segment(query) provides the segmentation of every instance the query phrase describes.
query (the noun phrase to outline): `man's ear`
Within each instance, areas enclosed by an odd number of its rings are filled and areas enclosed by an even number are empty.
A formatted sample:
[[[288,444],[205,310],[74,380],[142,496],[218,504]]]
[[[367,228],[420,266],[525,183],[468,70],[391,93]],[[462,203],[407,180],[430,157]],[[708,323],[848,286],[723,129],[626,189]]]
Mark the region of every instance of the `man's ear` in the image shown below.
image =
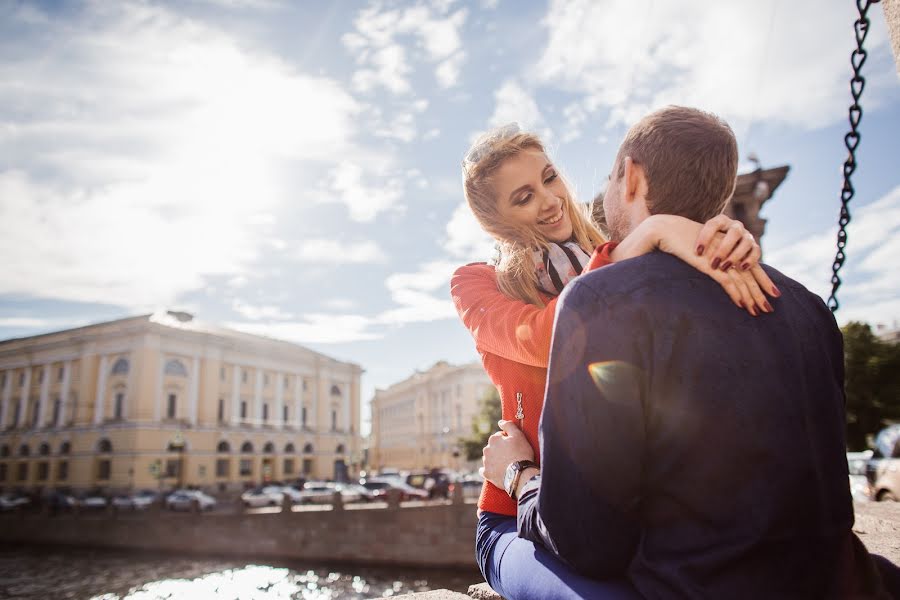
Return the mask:
[[[634,162],[630,156],[626,156],[624,160],[624,185],[625,187],[623,196],[626,202],[633,202],[639,197],[643,197],[646,193],[646,186],[645,173],[643,167],[639,164]]]

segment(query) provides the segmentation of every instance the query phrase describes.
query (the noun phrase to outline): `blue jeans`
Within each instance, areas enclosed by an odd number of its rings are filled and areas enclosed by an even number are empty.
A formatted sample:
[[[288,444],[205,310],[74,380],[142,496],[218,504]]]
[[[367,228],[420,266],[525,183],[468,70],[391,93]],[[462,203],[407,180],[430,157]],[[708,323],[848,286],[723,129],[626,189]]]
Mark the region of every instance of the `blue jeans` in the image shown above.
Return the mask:
[[[642,598],[625,579],[598,581],[581,576],[541,545],[518,537],[516,518],[483,511],[478,522],[476,537],[476,557],[483,576],[492,589],[507,600],[572,600],[577,599],[616,600],[638,600]]]

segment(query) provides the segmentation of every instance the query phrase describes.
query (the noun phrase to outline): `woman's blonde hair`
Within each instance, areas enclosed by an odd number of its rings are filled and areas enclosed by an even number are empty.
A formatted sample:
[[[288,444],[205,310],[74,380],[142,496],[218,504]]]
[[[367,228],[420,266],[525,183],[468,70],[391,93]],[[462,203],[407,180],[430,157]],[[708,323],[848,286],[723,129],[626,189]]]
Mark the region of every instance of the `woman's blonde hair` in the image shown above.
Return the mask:
[[[537,150],[546,154],[545,146],[535,134],[521,131],[513,124],[486,132],[478,138],[468,153],[462,169],[464,193],[469,206],[482,228],[497,240],[499,253],[496,266],[497,280],[500,291],[512,298],[539,306],[545,306],[539,290],[533,255],[535,249],[545,250],[550,242],[535,229],[507,222],[500,213],[492,178],[503,162],[525,150]],[[588,215],[588,207],[577,204],[573,199],[569,185],[563,180],[567,192],[565,202],[572,222],[574,239],[588,254],[598,245],[607,241]]]

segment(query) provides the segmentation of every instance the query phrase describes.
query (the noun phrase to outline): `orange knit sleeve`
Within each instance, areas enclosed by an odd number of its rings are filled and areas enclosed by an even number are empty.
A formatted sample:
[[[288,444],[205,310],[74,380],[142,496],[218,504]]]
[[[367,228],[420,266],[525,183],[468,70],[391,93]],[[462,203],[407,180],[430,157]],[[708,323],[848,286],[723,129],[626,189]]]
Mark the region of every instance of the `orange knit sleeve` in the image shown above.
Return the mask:
[[[451,279],[451,296],[458,313],[475,340],[476,348],[480,353],[487,352],[524,364],[546,368],[548,363],[551,337],[557,298],[552,299],[543,308],[510,298],[501,292],[497,286],[495,269],[487,264],[471,264],[458,268]],[[609,255],[616,244],[608,243],[597,247],[585,271],[605,266],[611,262]]]

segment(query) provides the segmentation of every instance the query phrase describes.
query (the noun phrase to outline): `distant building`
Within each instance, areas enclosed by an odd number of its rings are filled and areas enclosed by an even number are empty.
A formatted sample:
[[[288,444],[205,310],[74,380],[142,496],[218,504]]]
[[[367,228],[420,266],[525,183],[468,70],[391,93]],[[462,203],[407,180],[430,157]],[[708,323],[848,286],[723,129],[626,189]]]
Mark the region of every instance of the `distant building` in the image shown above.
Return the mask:
[[[171,312],[123,319],[80,328],[0,342],[0,485],[3,489],[102,488],[111,491],[141,488],[162,489],[191,485],[214,490],[234,489],[266,480],[291,480],[303,475],[309,478],[343,478],[351,474],[360,458],[360,366],[341,362],[297,345],[200,323],[185,313]]]
[[[376,390],[372,403],[372,427],[370,443],[370,465],[373,469],[390,468],[409,470],[437,467],[462,468],[464,461],[460,456],[459,439],[470,435],[473,418],[479,411],[479,401],[493,385],[479,362],[455,366],[442,361],[423,372],[417,372],[410,377],[383,390]]]

